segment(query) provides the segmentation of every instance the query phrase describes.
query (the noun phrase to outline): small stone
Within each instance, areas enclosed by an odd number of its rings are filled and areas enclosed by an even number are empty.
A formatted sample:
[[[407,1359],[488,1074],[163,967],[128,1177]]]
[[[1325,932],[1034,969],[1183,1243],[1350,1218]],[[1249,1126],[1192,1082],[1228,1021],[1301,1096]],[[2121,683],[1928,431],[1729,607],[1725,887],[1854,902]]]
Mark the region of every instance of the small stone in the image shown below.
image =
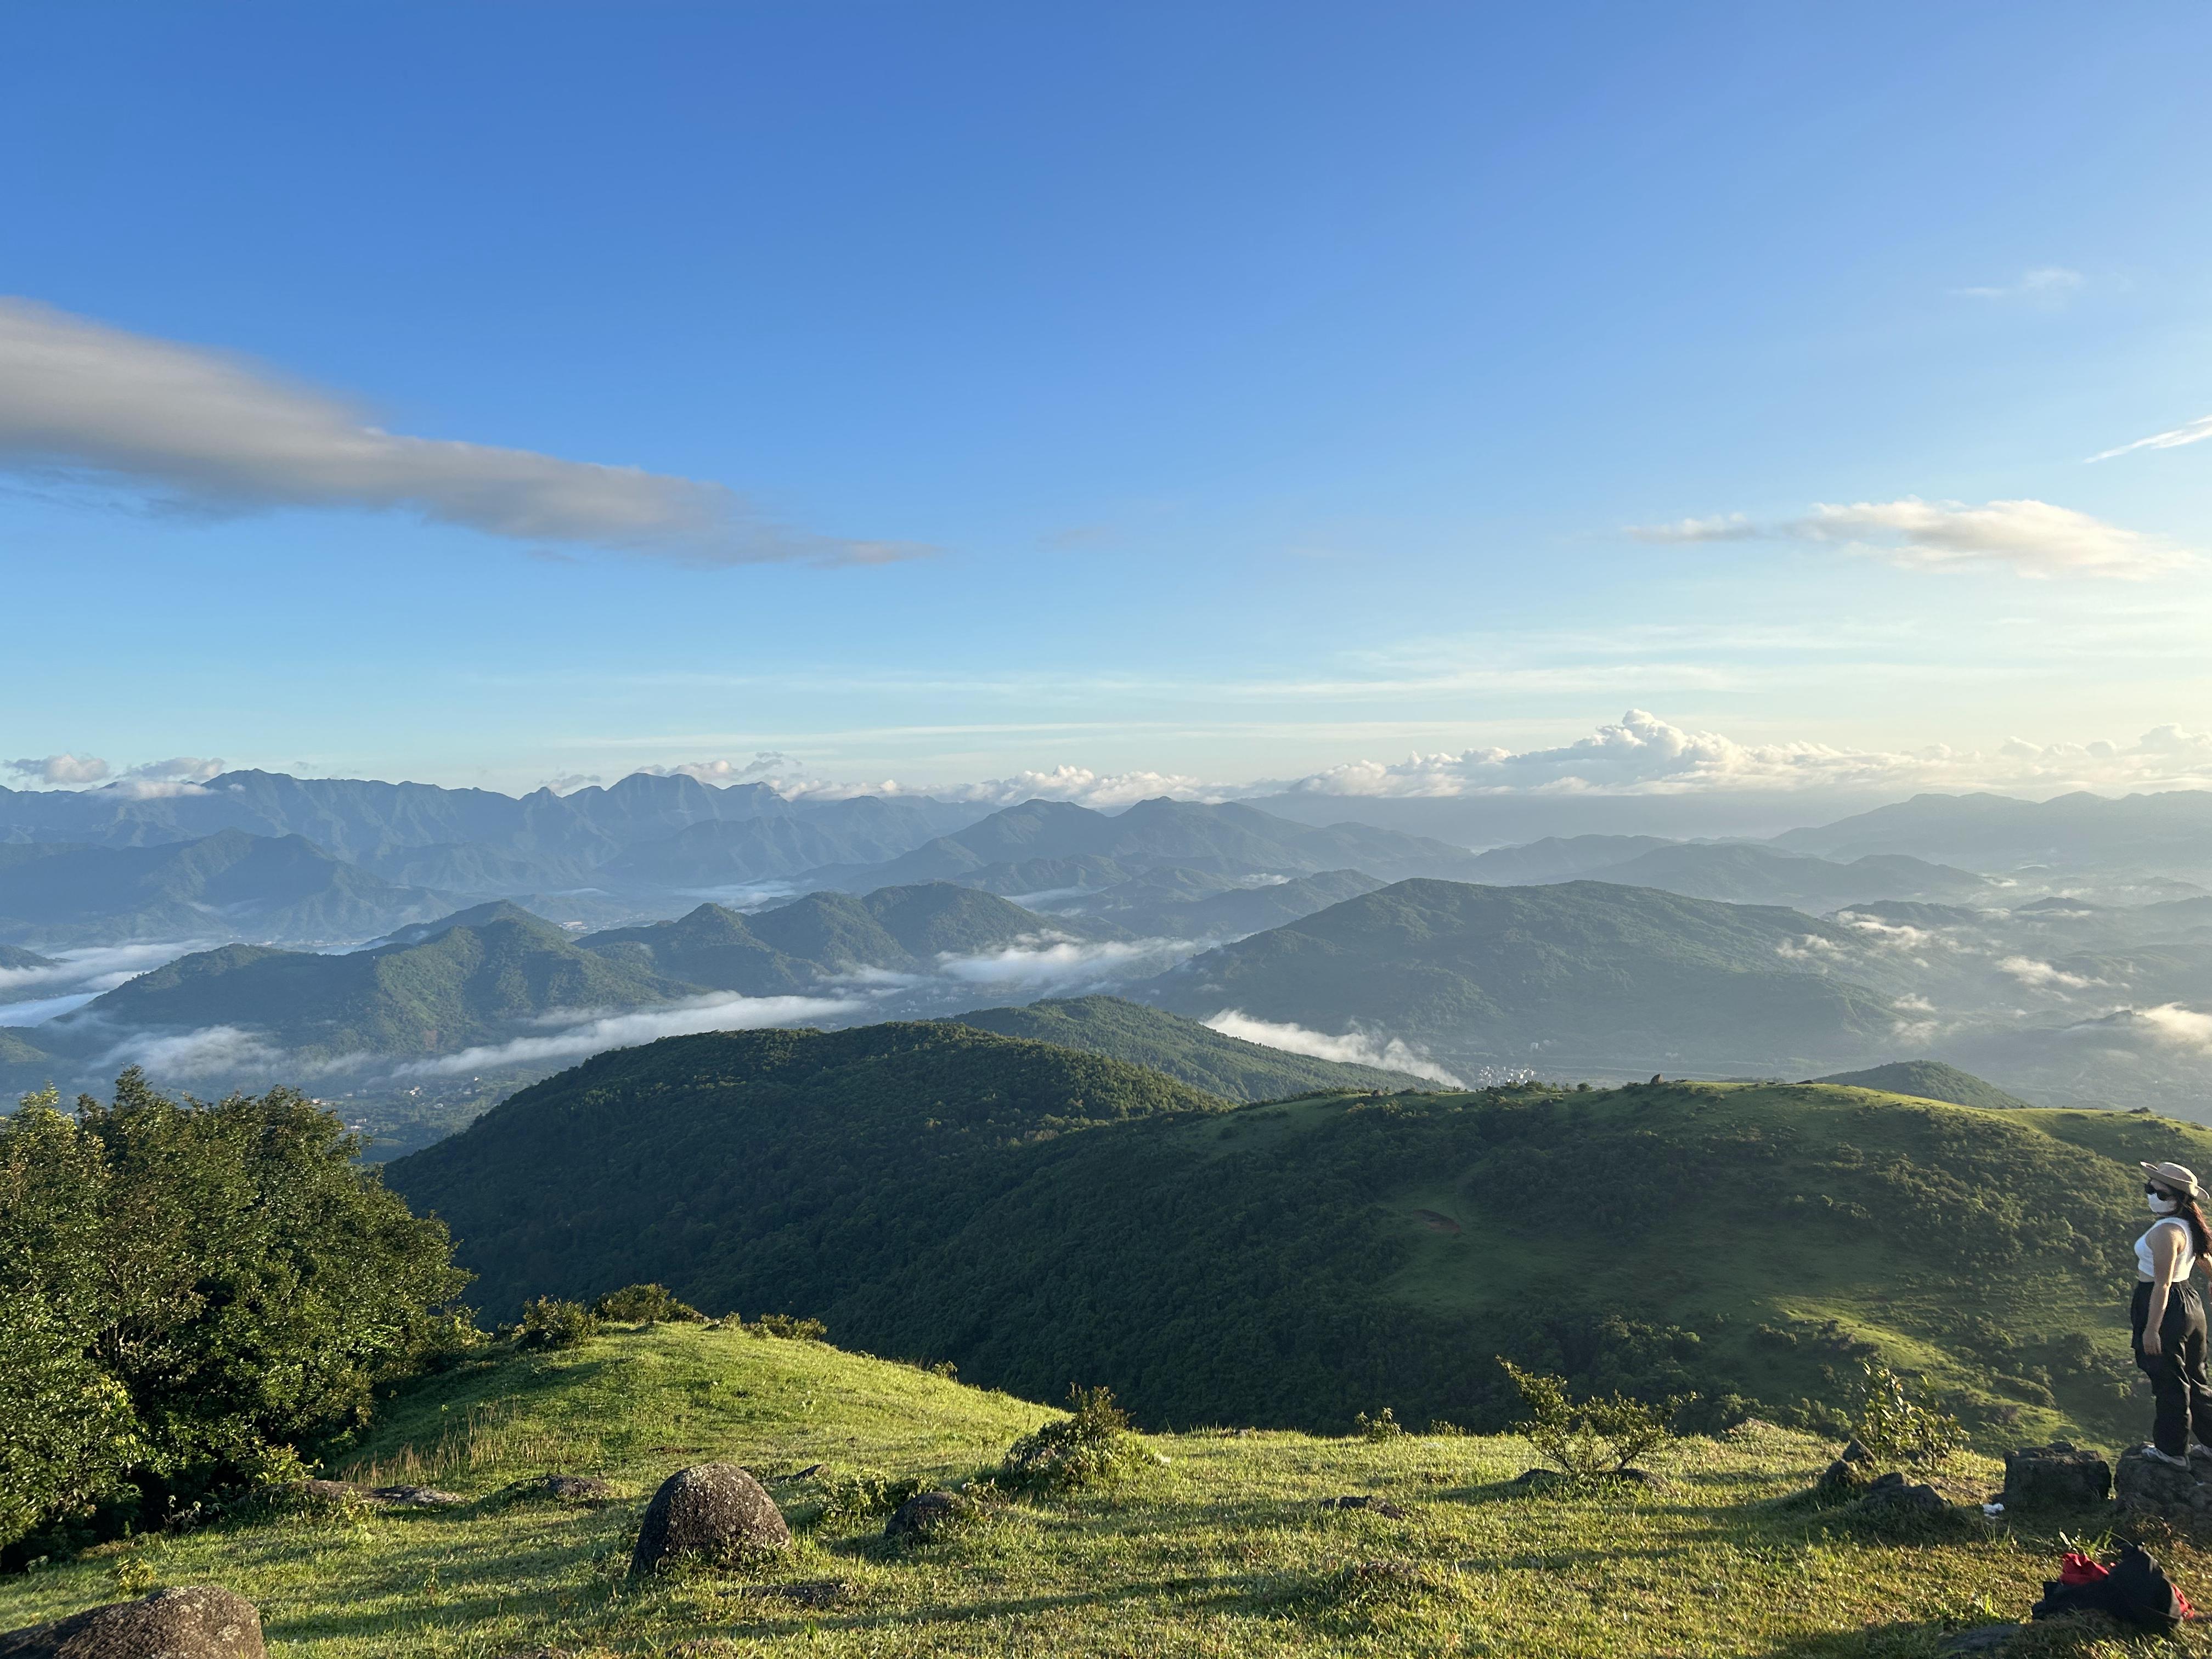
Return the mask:
[[[1914,1513],[1932,1516],[1945,1514],[1950,1505],[1931,1485],[1909,1483],[1901,1473],[1893,1472],[1879,1477],[1868,1488],[1865,1496],[1860,1501],[1860,1510]]]
[[[545,1495],[565,1502],[602,1503],[612,1499],[616,1495],[613,1487],[606,1481],[594,1478],[561,1474],[549,1474],[544,1479],[543,1488]]]
[[[423,1486],[410,1485],[398,1485],[369,1489],[368,1496],[375,1500],[393,1505],[435,1508],[463,1505],[468,1501],[465,1497]]]
[[[696,1556],[726,1564],[788,1548],[792,1540],[787,1524],[772,1499],[748,1472],[732,1464],[708,1463],[681,1469],[663,1482],[647,1508],[633,1557],[632,1573],[647,1574],[682,1556]]]
[[[266,1659],[259,1615],[253,1604],[220,1586],[201,1585],[164,1589],[141,1600],[94,1608],[57,1622],[0,1634],[0,1659]]]
[[[1404,1519],[1407,1513],[1402,1507],[1382,1497],[1372,1495],[1347,1495],[1320,1500],[1319,1507],[1324,1509],[1368,1510],[1392,1519]]]

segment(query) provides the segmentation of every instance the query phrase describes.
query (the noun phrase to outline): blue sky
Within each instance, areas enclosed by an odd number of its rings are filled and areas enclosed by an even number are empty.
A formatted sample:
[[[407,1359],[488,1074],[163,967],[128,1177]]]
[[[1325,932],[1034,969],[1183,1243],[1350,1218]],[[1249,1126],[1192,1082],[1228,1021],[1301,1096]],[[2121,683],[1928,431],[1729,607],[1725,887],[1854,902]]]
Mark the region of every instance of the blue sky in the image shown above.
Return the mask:
[[[2212,441],[2086,458],[2212,416],[2212,208],[2202,118],[2212,10],[2180,3],[2133,6],[428,6],[16,7],[0,18],[0,279],[21,352],[69,343],[107,402],[0,383],[0,536],[16,668],[0,705],[0,757],[98,756],[112,775],[167,758],[505,787],[684,763],[920,786],[996,779],[1109,801],[1160,786],[1307,778],[1383,793],[1480,787],[2143,787],[2211,780]],[[522,453],[522,462],[420,446],[357,455],[360,428]],[[216,407],[178,363],[212,365],[244,402]]]

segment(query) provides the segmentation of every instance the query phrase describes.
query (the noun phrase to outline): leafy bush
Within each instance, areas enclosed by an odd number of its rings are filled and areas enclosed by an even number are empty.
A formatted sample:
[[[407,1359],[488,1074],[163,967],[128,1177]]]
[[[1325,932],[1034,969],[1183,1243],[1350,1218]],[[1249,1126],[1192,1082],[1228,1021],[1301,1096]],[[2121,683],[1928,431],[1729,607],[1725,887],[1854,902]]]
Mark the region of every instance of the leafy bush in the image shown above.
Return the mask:
[[[1687,1401],[1679,1395],[1656,1405],[1616,1394],[1572,1402],[1560,1378],[1527,1372],[1503,1358],[1499,1359],[1528,1408],[1528,1416],[1516,1427],[1540,1452],[1571,1479],[1587,1480],[1617,1476],[1673,1435],[1672,1419]]]
[[[1860,1405],[1847,1428],[1879,1464],[1925,1467],[1939,1464],[1966,1444],[1966,1433],[1958,1418],[1944,1409],[1931,1389],[1911,1382],[1875,1360],[1863,1361],[1864,1381]]]
[[[57,1549],[94,1533],[151,1522],[251,1483],[268,1458],[365,1420],[378,1385],[422,1369],[467,1322],[451,1304],[468,1276],[454,1268],[443,1224],[416,1216],[355,1158],[359,1147],[336,1117],[292,1090],[181,1104],[155,1093],[135,1068],[119,1077],[109,1103],[82,1097],[72,1115],[49,1089],[0,1123],[0,1546],[14,1546],[41,1529]]]
[[[817,1340],[825,1339],[828,1327],[821,1320],[772,1313],[762,1315],[757,1321],[740,1326],[747,1334],[757,1337]]]
[[[1085,1389],[1071,1386],[1069,1414],[1016,1440],[1005,1456],[1001,1473],[1008,1488],[1060,1494],[1111,1482],[1124,1477],[1147,1455],[1130,1428],[1128,1420],[1107,1388]]]
[[[599,1333],[599,1320],[592,1310],[576,1302],[541,1297],[526,1304],[519,1334],[520,1346],[530,1348],[553,1349],[576,1346]]]
[[[1356,1437],[1373,1441],[1387,1440],[1402,1437],[1404,1430],[1395,1419],[1391,1407],[1384,1407],[1376,1416],[1370,1418],[1364,1411],[1355,1416],[1354,1432]]]
[[[661,1284],[633,1284],[600,1296],[592,1305],[589,1312],[599,1320],[627,1322],[702,1322],[706,1316],[696,1309],[679,1300]]]

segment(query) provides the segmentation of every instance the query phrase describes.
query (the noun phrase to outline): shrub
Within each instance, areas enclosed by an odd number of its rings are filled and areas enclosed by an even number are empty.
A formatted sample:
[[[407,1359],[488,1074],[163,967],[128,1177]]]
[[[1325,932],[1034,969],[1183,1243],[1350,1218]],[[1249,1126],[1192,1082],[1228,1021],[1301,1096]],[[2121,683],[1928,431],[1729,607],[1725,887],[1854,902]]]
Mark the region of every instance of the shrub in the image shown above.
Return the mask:
[[[757,1321],[740,1327],[755,1337],[820,1340],[827,1336],[827,1325],[820,1320],[772,1313],[762,1315]]]
[[[1004,1458],[1002,1474],[1007,1487],[1058,1494],[1110,1483],[1127,1474],[1146,1455],[1108,1388],[1085,1389],[1071,1386],[1068,1414],[1016,1441]]]
[[[1528,1409],[1528,1416],[1515,1426],[1540,1453],[1567,1476],[1579,1480],[1617,1476],[1673,1435],[1672,1419],[1689,1400],[1679,1395],[1656,1405],[1616,1394],[1572,1402],[1561,1378],[1527,1372],[1504,1359],[1500,1360]]]
[[[1875,1360],[1862,1361],[1865,1378],[1858,1409],[1848,1424],[1848,1431],[1879,1463],[1922,1468],[1940,1463],[1966,1444],[1966,1433],[1958,1418],[1944,1409],[1936,1394],[1923,1383],[1916,1384]]]
[[[1390,1407],[1384,1407],[1376,1416],[1371,1418],[1363,1412],[1356,1415],[1354,1425],[1354,1436],[1373,1441],[1381,1441],[1400,1437],[1405,1431],[1397,1421]]]
[[[53,1545],[185,1511],[250,1485],[273,1449],[313,1443],[366,1419],[378,1385],[420,1371],[468,1322],[451,1303],[468,1278],[453,1267],[445,1226],[415,1215],[356,1158],[360,1146],[335,1116],[291,1089],[182,1104],[157,1094],[134,1067],[119,1076],[108,1103],[83,1096],[70,1115],[49,1089],[0,1122],[0,1547],[51,1528]]]
[[[519,1334],[520,1345],[527,1348],[556,1349],[574,1346],[598,1334],[599,1320],[592,1311],[578,1302],[541,1297],[526,1304]]]
[[[659,1283],[633,1284],[600,1296],[592,1305],[589,1312],[599,1320],[628,1322],[703,1322],[706,1316],[678,1298]]]

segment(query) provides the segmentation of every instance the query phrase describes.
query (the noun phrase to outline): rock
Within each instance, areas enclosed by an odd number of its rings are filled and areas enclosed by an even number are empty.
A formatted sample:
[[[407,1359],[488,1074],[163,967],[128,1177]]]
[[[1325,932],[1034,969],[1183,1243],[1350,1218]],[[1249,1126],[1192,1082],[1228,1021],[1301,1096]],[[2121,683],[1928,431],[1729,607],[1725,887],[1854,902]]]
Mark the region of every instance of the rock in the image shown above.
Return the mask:
[[[2178,1468],[2147,1457],[2140,1444],[2122,1452],[2114,1474],[2114,1495],[2119,1512],[2126,1516],[2161,1521],[2184,1530],[2199,1529],[2201,1514],[2195,1501],[2203,1486],[2194,1468]]]
[[[94,1608],[63,1620],[0,1635],[0,1659],[266,1659],[259,1615],[252,1603],[219,1586],[203,1585],[163,1589],[142,1600]]]
[[[2100,1504],[2111,1498],[2113,1472],[2100,1454],[2062,1442],[2042,1447],[2024,1447],[2007,1454],[2005,1486],[1998,1499],[2010,1510],[2034,1507],[2077,1509]]]
[[[1903,1474],[1893,1472],[1881,1476],[1869,1486],[1859,1506],[1863,1512],[1882,1511],[1935,1516],[1945,1514],[1951,1509],[1948,1502],[1931,1485],[1909,1483]]]
[[[1986,1654],[2002,1647],[2029,1626],[2018,1623],[1991,1623],[1975,1626],[1951,1634],[1940,1645],[1938,1652],[1950,1659],[1954,1656]]]
[[[792,1541],[787,1524],[773,1501],[750,1473],[732,1464],[708,1463],[681,1469],[665,1480],[647,1507],[630,1569],[636,1575],[653,1571],[677,1558],[693,1554],[725,1564],[787,1549]]]
[[[1559,1470],[1539,1467],[1526,1470],[1514,1479],[1511,1485],[1532,1491],[1548,1491],[1565,1484],[1569,1478]]]
[[[944,1536],[969,1517],[975,1507],[969,1500],[951,1491],[937,1490],[920,1493],[899,1504],[887,1521],[884,1535],[887,1538],[902,1538],[921,1542]]]
[[[311,1478],[291,1489],[303,1493],[308,1498],[331,1502],[365,1501],[368,1496],[365,1489],[351,1483]]]
[[[410,1485],[395,1485],[369,1489],[366,1494],[370,1499],[392,1505],[434,1508],[459,1506],[469,1501],[461,1496],[427,1487]]]
[[[1402,1507],[1385,1498],[1373,1495],[1346,1495],[1320,1500],[1319,1507],[1324,1509],[1370,1510],[1392,1519],[1404,1519],[1407,1512]]]
[[[613,1487],[606,1481],[593,1478],[560,1474],[549,1474],[544,1479],[543,1490],[545,1495],[565,1502],[602,1503],[611,1500],[616,1496]]]

